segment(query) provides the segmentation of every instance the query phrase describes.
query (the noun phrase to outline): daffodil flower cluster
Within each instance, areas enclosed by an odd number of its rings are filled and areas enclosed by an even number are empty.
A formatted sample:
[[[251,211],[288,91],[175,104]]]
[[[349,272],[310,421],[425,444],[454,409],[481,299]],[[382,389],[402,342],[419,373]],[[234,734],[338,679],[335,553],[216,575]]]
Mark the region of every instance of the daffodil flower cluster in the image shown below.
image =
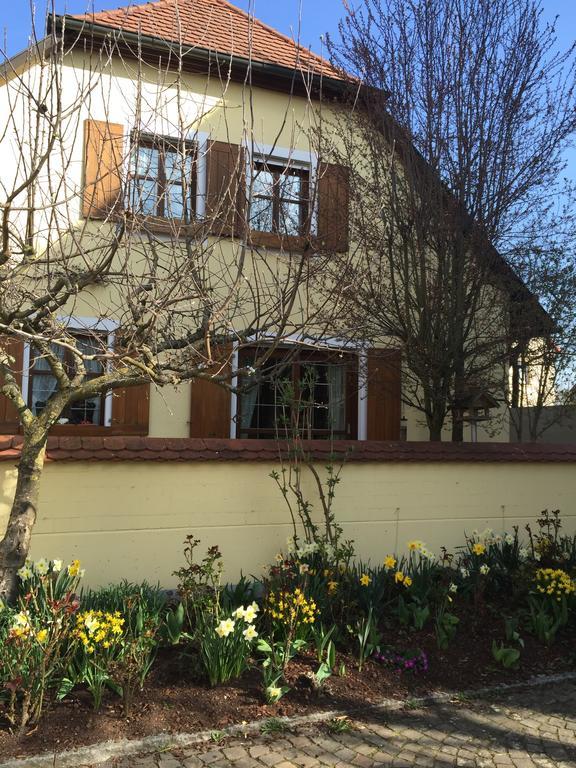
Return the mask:
[[[403,572],[398,570],[394,575],[394,579],[397,584],[401,584],[406,587],[410,587],[412,584],[412,578],[408,575],[404,574]]]
[[[41,558],[36,561],[29,559],[26,560],[24,565],[16,572],[23,583],[31,580],[35,576],[42,578],[52,575],[58,575],[63,569],[63,561],[59,559],[48,560],[47,558]],[[66,570],[69,576],[83,578],[85,571],[81,568],[79,560],[74,560],[67,566]]]
[[[316,603],[312,600],[307,599],[300,588],[296,588],[292,593],[288,592],[272,593],[268,596],[268,606],[267,611],[272,618],[288,626],[299,623],[306,624],[313,624],[319,613]]]
[[[77,615],[75,628],[72,635],[81,642],[88,654],[93,654],[98,648],[108,649],[119,642],[122,638],[125,621],[119,612],[112,613],[100,611],[90,610]]]
[[[234,632],[237,626],[236,621],[245,621],[246,626],[242,632],[244,639],[249,641],[258,637],[258,634],[253,625],[259,611],[258,603],[254,602],[246,607],[241,606],[232,613],[233,618],[222,619],[215,629],[216,634],[222,639],[226,638]]]
[[[552,597],[559,601],[564,597],[576,593],[576,583],[563,569],[541,568],[536,571],[535,579],[536,581],[536,588],[539,593]]]

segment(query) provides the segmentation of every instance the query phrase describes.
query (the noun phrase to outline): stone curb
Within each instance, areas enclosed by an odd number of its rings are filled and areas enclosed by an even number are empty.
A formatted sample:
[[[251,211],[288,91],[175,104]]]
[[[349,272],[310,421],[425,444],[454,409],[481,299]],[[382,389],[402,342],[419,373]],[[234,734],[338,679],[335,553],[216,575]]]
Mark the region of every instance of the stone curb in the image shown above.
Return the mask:
[[[109,741],[60,753],[54,753],[19,759],[12,759],[0,764],[0,768],[77,768],[81,766],[101,764],[111,759],[143,754],[157,753],[186,748],[198,744],[210,742],[213,730],[193,733],[161,734],[133,740],[125,739],[117,741]],[[576,680],[576,671],[552,675],[544,675],[536,676],[525,681],[456,692],[444,692],[424,697],[403,700],[385,699],[377,704],[353,709],[319,712],[301,716],[276,718],[290,728],[323,722],[347,715],[387,710],[396,711],[403,709],[409,700],[411,706],[425,706],[454,700],[460,697],[474,699],[490,694],[500,694],[510,691]],[[218,731],[225,737],[233,737],[260,734],[262,726],[268,719],[230,726]]]

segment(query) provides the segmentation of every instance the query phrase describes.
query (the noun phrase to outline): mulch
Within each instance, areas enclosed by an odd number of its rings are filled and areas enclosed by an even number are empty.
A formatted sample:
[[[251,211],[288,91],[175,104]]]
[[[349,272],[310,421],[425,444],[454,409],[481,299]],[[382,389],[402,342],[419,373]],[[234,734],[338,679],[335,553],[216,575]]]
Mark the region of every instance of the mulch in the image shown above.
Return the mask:
[[[61,751],[102,741],[144,737],[152,734],[217,730],[232,724],[283,716],[300,715],[336,709],[353,710],[387,699],[406,700],[439,692],[459,692],[490,685],[523,681],[537,674],[550,674],[574,669],[574,638],[572,633],[565,633],[548,649],[527,635],[518,669],[506,670],[494,663],[491,651],[492,638],[502,639],[501,621],[480,621],[472,615],[461,622],[458,633],[447,651],[438,651],[432,627],[416,633],[400,630],[390,631],[385,638],[385,644],[398,648],[420,648],[429,656],[429,670],[424,674],[401,673],[371,660],[359,671],[354,656],[338,654],[336,669],[345,668],[345,675],[333,674],[321,692],[313,690],[309,676],[318,667],[311,653],[291,662],[288,679],[292,689],[278,704],[268,705],[263,701],[260,673],[252,669],[243,678],[228,685],[210,688],[203,682],[194,658],[178,648],[161,650],[143,691],[134,703],[130,717],[124,717],[120,700],[111,693],[107,694],[101,712],[93,713],[88,691],[76,691],[63,702],[51,705],[36,731],[17,737],[0,720],[0,757],[5,759]]]

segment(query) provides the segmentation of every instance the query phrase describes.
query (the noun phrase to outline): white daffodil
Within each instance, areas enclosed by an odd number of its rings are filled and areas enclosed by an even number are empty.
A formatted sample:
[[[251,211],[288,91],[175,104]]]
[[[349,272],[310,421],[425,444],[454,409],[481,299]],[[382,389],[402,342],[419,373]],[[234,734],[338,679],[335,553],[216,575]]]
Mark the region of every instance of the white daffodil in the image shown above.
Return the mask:
[[[227,620],[222,620],[216,629],[216,633],[222,638],[224,638],[231,634],[234,631],[235,625],[234,621],[231,619],[225,619]]]
[[[299,567],[299,573],[300,575],[304,575],[309,572],[310,568],[308,564],[304,563],[301,563]]]
[[[244,606],[239,606],[233,613],[234,618],[238,619],[239,620],[244,618],[245,616],[245,611]]]
[[[511,545],[514,543],[514,537],[512,534],[508,533],[505,535],[505,539],[504,539],[506,544]]]
[[[526,560],[528,557],[528,552],[527,548],[523,547],[521,548],[520,548],[518,553],[521,560]]]
[[[13,625],[12,623],[13,628],[30,627],[30,618],[26,612],[23,611],[16,614],[13,618]]]
[[[56,559],[52,561],[52,571],[55,573],[59,573],[62,569],[63,565],[63,561],[60,559]]]
[[[257,612],[254,610],[253,606],[249,605],[243,612],[242,616],[237,618],[243,618],[246,623],[251,624],[255,621]]]
[[[39,576],[43,576],[47,574],[49,570],[49,563],[46,558],[42,558],[36,562],[34,566],[35,571]]]
[[[464,567],[460,567],[460,573],[463,578],[468,578],[470,574],[470,573],[468,569]]]
[[[32,570],[29,565],[24,565],[19,569],[17,573],[21,580],[25,581],[29,580],[32,576]]]
[[[250,624],[242,633],[244,637],[246,640],[250,640],[254,639],[259,636],[252,624]]]
[[[535,551],[534,556],[534,558],[538,563],[541,559],[541,555],[539,552]]]
[[[450,583],[448,589],[448,591],[452,593],[456,593],[458,589],[458,586],[454,583]]]
[[[479,569],[481,574],[484,575],[488,574],[490,570],[490,567],[486,564],[482,564]]]

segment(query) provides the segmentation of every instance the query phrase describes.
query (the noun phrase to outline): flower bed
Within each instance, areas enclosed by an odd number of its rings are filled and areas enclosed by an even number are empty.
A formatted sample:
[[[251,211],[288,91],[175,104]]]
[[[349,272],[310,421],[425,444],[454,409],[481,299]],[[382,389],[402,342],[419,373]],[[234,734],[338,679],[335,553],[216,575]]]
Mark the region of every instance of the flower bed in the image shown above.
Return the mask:
[[[454,691],[570,668],[574,660],[576,537],[562,536],[559,514],[545,513],[535,534],[528,528],[523,541],[518,530],[498,535],[491,531],[472,532],[458,552],[433,555],[420,540],[408,542],[404,553],[383,553],[381,564],[361,563],[342,536],[294,538],[257,583],[244,579],[234,586],[221,585],[222,559],[216,546],[197,562],[198,541],[190,537],[185,543],[185,564],[177,572],[180,601],[171,601],[160,588],[126,583],[91,592],[81,592],[81,563],[41,560],[21,568],[19,603],[0,612],[0,710],[3,720],[0,741],[1,756],[64,748],[109,738],[134,737],[165,730],[217,729],[229,723],[320,709],[356,707],[385,698],[412,697],[441,689]]]

